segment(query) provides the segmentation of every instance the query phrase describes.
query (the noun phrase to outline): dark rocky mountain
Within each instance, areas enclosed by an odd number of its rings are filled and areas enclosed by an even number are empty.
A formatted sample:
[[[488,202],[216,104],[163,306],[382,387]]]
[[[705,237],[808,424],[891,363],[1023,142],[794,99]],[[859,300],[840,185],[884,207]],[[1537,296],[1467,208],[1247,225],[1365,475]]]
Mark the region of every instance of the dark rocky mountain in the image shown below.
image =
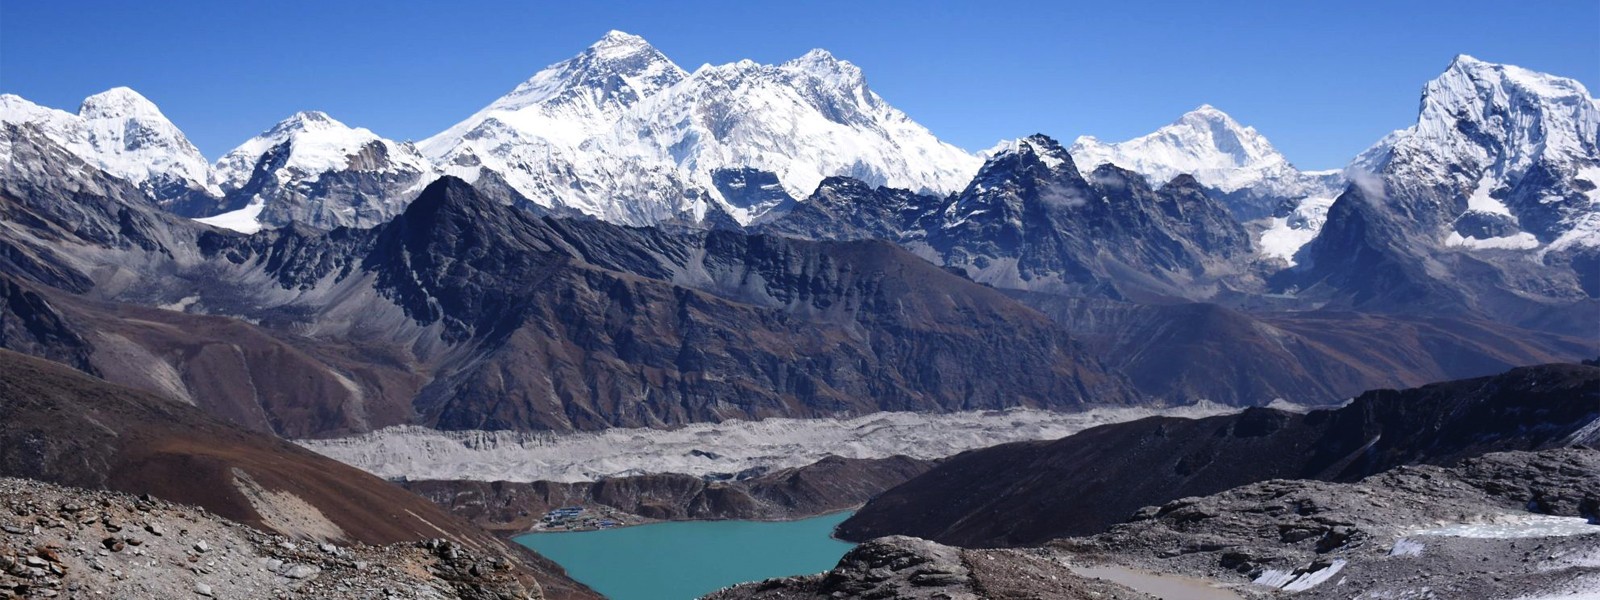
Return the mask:
[[[1343,408],[1299,414],[1259,408],[1232,415],[1193,420],[1159,417],[1095,428],[1055,441],[1010,444],[963,453],[873,500],[838,528],[843,538],[861,540],[892,534],[910,535],[968,547],[1033,545],[1055,538],[1096,533],[1131,516],[1137,508],[1274,478],[1350,481],[1403,464],[1447,464],[1490,451],[1543,449],[1598,441],[1600,414],[1600,368],[1583,365],[1549,365],[1514,369],[1502,375],[1442,383],[1405,390],[1379,390],[1365,393]]]
[[[859,506],[876,495],[931,468],[932,462],[899,456],[882,459],[852,459],[829,457],[810,465],[728,479],[712,479],[669,473],[613,478],[593,482],[561,483],[556,482],[406,481],[400,485],[489,530],[516,533],[527,531],[547,512],[558,507],[603,505],[650,520],[787,520],[836,512]]]
[[[450,428],[587,429],[771,416],[817,416],[891,409],[940,410],[1133,402],[1122,379],[1104,371],[1043,315],[882,242],[820,243],[723,231],[626,228],[595,221],[545,218],[507,206],[452,178],[433,185],[395,221],[372,230],[284,228],[249,237],[212,229],[158,211],[142,196],[85,164],[62,171],[48,144],[18,133],[11,167],[38,170],[10,180],[0,208],[12,216],[3,239],[19,285],[51,309],[29,308],[29,335],[7,335],[17,349],[70,359],[95,373],[179,399],[204,398],[209,410],[246,426],[292,436],[331,435],[411,422]]]
[[[903,243],[926,239],[926,229],[932,218],[946,202],[946,198],[882,186],[874,187],[858,180],[846,177],[829,177],[822,181],[812,195],[757,227],[761,231],[793,237],[835,240],[884,239]]]
[[[1140,175],[1106,164],[1084,177],[1058,142],[1037,134],[1015,142],[992,155],[965,190],[944,199],[860,184],[840,178],[827,179],[813,196],[789,213],[763,226],[766,231],[811,238],[834,239],[876,238],[893,240],[926,258],[993,286],[1058,293],[1144,299],[1167,297],[1205,298],[1218,294],[1217,283],[1244,275],[1253,244],[1245,229],[1191,177],[1180,177],[1154,189]]]
[[[1006,293],[1052,317],[1110,368],[1127,376],[1136,389],[1147,396],[1182,401],[1201,399],[1238,406],[1265,405],[1278,398],[1310,406],[1341,403],[1368,389],[1413,387],[1439,381],[1493,375],[1524,364],[1563,362],[1595,352],[1594,338],[1528,330],[1472,318],[1323,311],[1244,310],[1211,303],[1144,304],[1012,290]]]
[[[809,416],[891,409],[967,409],[1010,405],[1057,406],[1129,400],[1120,380],[1105,373],[1041,315],[881,242],[828,244],[716,231],[679,234],[586,221],[538,219],[480,199],[468,185],[448,179],[432,186],[400,218],[380,230],[363,268],[374,276],[378,292],[392,299],[419,325],[439,327],[441,340],[475,350],[470,368],[442,372],[415,403],[422,413],[444,428],[587,428],[668,424],[742,417]],[[975,347],[990,356],[975,360],[971,353]]]
[[[479,554],[506,556],[557,593],[550,597],[593,597],[544,559],[506,543],[393,484],[284,441],[227,424],[194,407],[130,388],[114,385],[59,364],[0,350],[0,474],[86,488],[152,495],[170,501],[200,506],[221,517],[295,538],[379,544],[446,538]]]

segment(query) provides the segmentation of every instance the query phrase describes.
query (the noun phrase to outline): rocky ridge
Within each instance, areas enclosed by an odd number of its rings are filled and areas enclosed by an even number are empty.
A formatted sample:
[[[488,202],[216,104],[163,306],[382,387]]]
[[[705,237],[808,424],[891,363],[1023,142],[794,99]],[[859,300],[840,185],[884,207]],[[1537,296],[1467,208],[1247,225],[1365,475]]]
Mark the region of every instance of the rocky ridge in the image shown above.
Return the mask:
[[[705,596],[706,600],[817,600],[837,598],[876,598],[904,600],[1020,600],[1042,598],[1060,599],[1149,600],[1155,598],[1117,584],[1079,576],[1048,553],[1017,549],[962,550],[911,537],[893,536],[865,542],[845,555],[836,568],[824,574],[776,579],[741,585]]]
[[[842,538],[860,540],[891,534],[910,535],[970,547],[1035,545],[1054,538],[1092,534],[1126,518],[1142,505],[1159,504],[1184,496],[1200,496],[1268,479],[1306,479],[1351,482],[1404,464],[1446,465],[1491,451],[1535,450],[1596,443],[1600,418],[1600,368],[1584,365],[1546,365],[1514,369],[1498,376],[1439,383],[1406,390],[1373,390],[1339,408],[1298,414],[1256,407],[1237,414],[1190,420],[1159,417],[1098,427],[1055,441],[1006,444],[953,456],[919,477],[877,496],[838,528]]]

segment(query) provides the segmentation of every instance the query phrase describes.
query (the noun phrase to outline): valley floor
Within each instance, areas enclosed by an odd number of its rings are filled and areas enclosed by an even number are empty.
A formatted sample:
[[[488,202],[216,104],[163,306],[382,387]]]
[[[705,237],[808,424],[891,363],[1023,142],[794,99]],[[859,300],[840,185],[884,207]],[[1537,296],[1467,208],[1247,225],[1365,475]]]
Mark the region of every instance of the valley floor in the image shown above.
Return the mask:
[[[1060,438],[1095,426],[1160,415],[1196,418],[1234,412],[1235,408],[1203,403],[1175,408],[1103,408],[1073,413],[1020,409],[940,414],[889,412],[844,419],[773,419],[690,425],[674,430],[622,429],[565,434],[474,431],[441,431],[417,427],[396,427],[349,438],[299,441],[307,448],[385,478],[527,482],[581,482],[643,474],[676,473],[708,478],[727,477],[809,465],[830,456],[854,459],[876,459],[900,455],[921,459],[939,459],[968,450],[1010,442]]]

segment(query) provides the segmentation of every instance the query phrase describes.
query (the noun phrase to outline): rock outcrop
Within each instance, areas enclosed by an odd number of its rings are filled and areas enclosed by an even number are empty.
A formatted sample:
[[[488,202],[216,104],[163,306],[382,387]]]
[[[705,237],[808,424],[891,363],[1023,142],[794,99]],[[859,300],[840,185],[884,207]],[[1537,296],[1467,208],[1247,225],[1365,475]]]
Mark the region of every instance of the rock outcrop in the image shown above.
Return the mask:
[[[864,543],[845,555],[835,569],[819,575],[778,579],[738,586],[706,596],[706,600],[819,600],[837,598],[891,598],[903,600],[1019,600],[1041,598],[1068,600],[1149,600],[1154,598],[1116,584],[1078,576],[1048,553],[1025,550],[965,550],[909,537],[891,536]]]

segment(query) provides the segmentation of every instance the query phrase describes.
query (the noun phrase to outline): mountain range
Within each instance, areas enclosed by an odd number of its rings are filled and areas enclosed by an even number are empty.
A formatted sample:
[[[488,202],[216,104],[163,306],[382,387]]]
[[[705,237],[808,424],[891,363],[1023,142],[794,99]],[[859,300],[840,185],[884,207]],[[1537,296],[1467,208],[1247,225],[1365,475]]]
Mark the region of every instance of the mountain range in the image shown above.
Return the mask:
[[[1594,366],[1558,365],[1600,353],[1600,104],[1575,80],[1460,56],[1421,90],[1419,116],[1334,172],[1297,169],[1261,133],[1206,104],[1147,135],[1119,142],[1028,134],[974,154],[945,143],[873,92],[858,67],[819,49],[775,66],[746,61],[686,71],[639,37],[613,31],[574,57],[547,67],[449,129],[422,141],[395,141],[314,110],[290,116],[211,163],[148,99],[125,87],[90,96],[74,114],[0,94],[0,397],[0,473],[190,501],[252,526],[293,535],[281,512],[318,513],[327,539],[389,544],[443,535],[421,547],[513,556],[487,567],[549,597],[593,597],[554,567],[393,486],[284,441],[343,437],[359,453],[367,432],[446,430],[467,445],[775,418],[844,420],[883,411],[978,414],[1027,430],[1009,409],[1161,411],[1188,404],[1231,414],[1196,420],[1162,417],[1097,428],[1064,439],[999,446],[932,463],[906,459],[829,462],[714,481],[680,473],[574,483],[411,482],[413,489],[478,522],[514,529],[538,518],[525,507],[596,501],[659,517],[779,516],[873,499],[844,529],[853,536],[911,532],[958,544],[1036,544],[1063,535],[1093,535],[1142,506],[1286,475],[1348,483],[1399,464],[1451,462],[1474,453],[1594,442]],[[350,501],[404,510],[392,514],[352,509]],[[1282,402],[1335,409],[1285,413]],[[1182,526],[1152,512],[1146,527]]]
[[[859,69],[820,50],[775,67],[746,62],[685,72],[637,36],[613,32],[577,56],[546,69],[461,124],[418,144],[391,141],[318,112],[297,113],[208,166],[180,131],[139,95],[122,87],[87,99],[76,115],[0,96],[0,153],[5,160],[0,246],[11,309],[3,313],[4,347],[53,358],[128,385],[199,402],[245,426],[293,437],[340,435],[407,423],[457,429],[581,429],[905,409],[937,410],[1211,400],[1250,406],[1281,398],[1328,404],[1373,387],[1412,385],[1594,355],[1597,300],[1597,104],[1576,81],[1461,57],[1424,89],[1418,123],[1385,138],[1341,173],[1298,171],[1257,132],[1206,105],[1147,136],[1113,144],[1082,136],[1068,148],[1044,134],[1019,138],[973,156],[941,142],[869,90]],[[249,387],[211,382],[221,368]]]
[[[613,31],[577,56],[546,68],[462,122],[419,143],[396,142],[314,111],[297,113],[209,165],[176,127],[138,93],[121,87],[88,98],[76,115],[0,96],[0,121],[31,127],[77,158],[131,184],[169,211],[245,232],[296,225],[325,229],[375,226],[394,218],[431,180],[457,175],[494,199],[542,214],[592,217],[628,226],[683,223],[706,227],[746,227],[823,239],[891,239],[920,255],[998,287],[1135,297],[1155,295],[1226,303],[1229,293],[1297,298],[1296,306],[1334,306],[1383,311],[1426,305],[1526,325],[1547,305],[1589,301],[1600,293],[1596,268],[1600,112],[1585,87],[1573,80],[1461,56],[1424,88],[1417,123],[1382,139],[1339,172],[1297,170],[1263,135],[1207,104],[1148,135],[1113,144],[1083,135],[1065,149],[1042,135],[1011,141],[974,155],[943,142],[870,90],[860,69],[819,49],[777,66],[741,62],[686,71],[639,37]],[[1130,172],[1168,205],[1123,206],[1111,189],[1148,193],[1101,180]],[[1050,168],[1069,156],[1077,174],[1040,172],[1016,191],[1017,157],[1030,151]],[[1118,238],[1133,256],[1108,256],[1084,245]],[[1125,221],[1119,234],[1093,212],[1103,206]],[[1108,162],[1124,170],[1095,174]]]

